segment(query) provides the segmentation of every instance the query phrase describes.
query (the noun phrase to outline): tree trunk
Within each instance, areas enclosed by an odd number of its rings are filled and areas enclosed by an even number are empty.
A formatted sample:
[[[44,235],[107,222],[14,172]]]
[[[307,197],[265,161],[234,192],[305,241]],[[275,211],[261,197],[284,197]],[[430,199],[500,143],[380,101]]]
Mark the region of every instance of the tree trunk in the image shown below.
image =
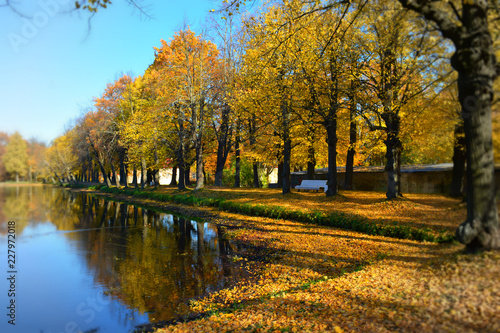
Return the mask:
[[[240,177],[241,173],[240,166],[240,141],[239,128],[239,124],[238,127],[235,142],[235,180],[234,187],[238,189],[241,185]]]
[[[355,86],[355,82],[353,79],[351,82],[351,88],[349,92],[350,106],[350,118],[349,141],[349,146],[347,154],[346,163],[345,175],[344,182],[344,190],[351,190],[352,188],[353,176],[354,158],[356,151],[355,152],[356,138],[356,130],[357,132],[356,123],[356,101],[354,95]]]
[[[159,164],[159,158],[157,148],[157,143],[155,142],[154,152],[155,164],[155,168],[153,171],[153,180],[155,189],[158,188],[159,184],[159,168],[158,170]]]
[[[252,117],[249,120],[249,142],[251,147],[254,147],[256,143],[256,138],[257,124],[256,115],[252,113]],[[253,187],[255,188],[259,188],[262,186],[261,185],[258,172],[258,162],[254,160],[253,161],[253,166],[252,164],[253,172]]]
[[[283,141],[283,147],[284,145],[283,154],[283,165],[282,190],[282,194],[286,194],[291,192],[291,172],[290,168],[291,158],[291,149],[290,126],[290,111],[286,101],[282,101],[282,111]]]
[[[179,172],[179,176],[178,189],[183,191],[186,187],[185,180],[185,171],[184,150],[184,146],[181,141],[177,155],[177,161]]]
[[[19,182],[19,174],[20,173],[16,172],[16,182]]]
[[[134,163],[133,170],[133,176],[132,183],[134,186],[134,188],[138,188],[137,175],[137,168],[135,164]]]
[[[345,174],[344,187],[345,190],[352,190],[353,186],[353,178],[354,158],[356,151],[355,152],[356,138],[356,124],[355,120],[351,120],[350,125],[350,135],[349,148],[347,153]]]
[[[178,124],[179,128],[178,132],[179,138],[179,145],[177,151],[177,165],[179,169],[179,176],[178,189],[182,191],[186,189],[185,176],[185,153],[184,130],[183,113],[179,108],[179,115]]]
[[[117,188],[120,188],[120,183],[118,177],[116,175],[116,171],[113,163],[109,163],[111,164],[111,168],[113,173],[113,179],[115,183]]]
[[[493,80],[497,76],[495,59],[491,36],[488,31],[487,18],[487,11],[479,5],[474,6],[464,5],[463,21],[472,33],[468,34],[466,39],[462,41],[461,45],[457,45],[457,50],[452,59],[452,65],[458,72],[458,82],[459,100],[462,107],[462,116],[464,120],[467,167],[467,220],[459,226],[456,233],[457,239],[466,246],[469,251],[500,249],[500,227],[496,202],[496,193],[494,174],[494,166],[492,136],[492,122],[491,105],[493,98]]]
[[[387,173],[388,181],[387,185],[388,187],[386,196],[389,200],[401,196],[400,187],[401,178],[400,171],[400,158],[402,146],[399,136],[399,132],[400,122],[399,115],[393,113],[384,119],[387,127],[387,139],[385,140],[386,150],[386,158],[387,160],[385,170]]]
[[[312,126],[308,126],[307,132],[308,142],[308,148],[307,169],[307,177],[306,179],[310,180],[314,180],[315,178],[315,165],[316,167],[315,150],[314,145],[316,138],[315,134],[314,129]]]
[[[125,168],[125,155],[126,151],[124,148],[120,148],[118,153],[119,157],[119,168],[120,184],[125,186],[126,188],[127,182]]]
[[[147,179],[146,180],[147,174],[147,170],[146,161],[144,157],[142,157],[141,162],[141,189],[144,189]]]
[[[466,154],[465,131],[463,122],[462,121],[455,126],[454,137],[454,145],[453,164],[452,181],[450,189],[450,197],[458,197],[462,196],[463,192],[463,179],[465,170]]]
[[[172,176],[171,181],[169,185],[172,186],[178,185],[177,184],[177,179],[176,181],[177,175],[177,166],[173,166],[175,167],[172,167]]]
[[[257,162],[253,162],[253,187],[256,188],[260,188],[261,186],[260,180],[259,177],[258,168],[258,164]]]
[[[284,165],[282,161],[281,160],[278,164],[278,179],[277,184],[278,188],[282,188],[283,186],[283,175]]]
[[[500,67],[496,62],[495,53],[491,36],[488,25],[488,7],[491,1],[462,1],[462,17],[460,25],[455,24],[445,13],[434,9],[427,3],[415,2],[407,0],[398,0],[406,7],[414,10],[425,15],[426,19],[438,23],[438,27],[446,38],[451,38],[457,50],[451,59],[451,64],[458,72],[458,82],[459,100],[461,105],[465,131],[467,168],[467,220],[458,227],[456,234],[457,239],[466,246],[468,251],[500,249],[500,226],[496,202],[492,137],[492,122],[491,105],[493,98],[493,82],[500,72]]]
[[[231,134],[229,123],[230,119],[229,120],[230,108],[226,104],[223,108],[222,113],[220,128],[217,138],[218,144],[217,153],[216,168],[214,186],[222,186],[223,172],[224,167],[227,160],[228,155],[231,148],[231,142],[230,138]]]
[[[105,182],[107,187],[109,188],[111,187],[111,183],[107,174],[104,167],[103,163],[99,160],[98,159],[98,163],[102,173],[104,181]]]
[[[185,174],[186,173],[184,167],[179,166],[179,177],[178,188],[179,190],[183,190],[186,189],[185,180],[186,177]]]
[[[187,186],[191,185],[190,174],[191,166],[186,166],[185,171],[185,183]]]
[[[337,164],[336,160],[337,154],[336,148],[337,144],[337,122],[336,115],[334,114],[330,116],[330,119],[326,125],[328,150],[328,167],[327,184],[328,188],[325,196],[333,196],[337,194]]]
[[[124,178],[124,182],[125,188],[128,188],[128,180],[129,168],[128,161],[126,164],[125,162]]]
[[[204,187],[204,183],[203,164],[203,148],[201,140],[200,140],[197,145],[196,150],[196,181],[195,190],[198,190]]]

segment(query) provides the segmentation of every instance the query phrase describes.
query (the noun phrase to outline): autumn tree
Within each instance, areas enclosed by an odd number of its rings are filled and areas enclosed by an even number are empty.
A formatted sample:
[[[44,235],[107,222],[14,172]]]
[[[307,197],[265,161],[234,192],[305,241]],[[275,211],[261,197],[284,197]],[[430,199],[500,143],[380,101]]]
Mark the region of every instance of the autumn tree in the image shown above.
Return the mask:
[[[234,144],[236,154],[240,155],[240,150],[239,146],[241,139],[240,127],[236,127],[237,117],[233,101],[235,97],[236,82],[237,78],[241,54],[241,43],[237,43],[243,32],[238,31],[235,16],[231,16],[221,21],[213,18],[211,21],[216,40],[218,40],[220,55],[220,65],[216,74],[213,78],[214,92],[214,113],[212,119],[212,126],[217,142],[215,175],[214,186],[222,186],[223,170],[230,152]],[[237,174],[239,169],[235,168]]]
[[[428,27],[424,24],[412,13],[402,8],[399,3],[393,1],[383,2],[375,1],[368,6],[365,16],[367,30],[361,42],[364,51],[367,55],[367,67],[363,72],[363,87],[366,111],[362,114],[371,130],[383,130],[385,137],[384,141],[386,148],[386,165],[385,170],[388,176],[387,191],[387,198],[392,199],[401,195],[401,177],[400,173],[403,144],[401,140],[401,130],[404,114],[411,113],[411,103],[435,86],[441,76],[437,69],[446,68],[439,63],[439,59],[444,50],[438,47],[439,43]]]
[[[467,250],[484,250],[500,248],[500,226],[495,195],[494,166],[492,131],[492,110],[491,106],[494,95],[493,84],[500,71],[500,66],[497,62],[489,25],[488,11],[498,10],[498,3],[491,0],[464,0],[460,6],[456,1],[404,0],[398,0],[403,6],[420,14],[429,22],[435,25],[446,39],[450,39],[455,47],[455,52],[451,58],[451,65],[458,73],[458,95],[462,110],[462,116],[464,121],[467,162],[467,219],[458,228],[456,234],[458,240],[467,246]]]
[[[47,148],[44,142],[31,138],[33,139],[28,140],[27,144],[28,160],[28,180],[30,181],[37,180],[38,176],[42,171],[44,167],[44,160],[45,152]]]
[[[177,152],[177,162],[179,169],[179,189],[185,189],[185,174],[189,167],[187,145],[192,144],[195,150],[196,172],[196,183],[195,190],[204,187],[203,162],[203,153],[204,137],[212,109],[211,102],[213,98],[213,90],[211,86],[214,74],[218,67],[218,51],[216,45],[187,29],[177,33],[169,43],[163,40],[161,48],[155,48],[155,61],[151,68],[152,74],[157,76],[158,89],[158,97],[164,111],[164,119],[174,124],[177,136],[178,147]]]
[[[4,132],[0,132],[0,181],[5,181],[7,178],[7,174],[3,161],[3,155],[5,154],[5,150],[9,140],[9,136],[8,134]]]
[[[129,164],[133,167],[133,183],[137,188],[137,168],[141,169],[141,178],[140,180],[141,188],[145,187],[146,183],[147,165],[158,167],[152,159],[155,155],[158,160],[158,134],[163,123],[159,119],[158,111],[154,106],[152,82],[151,83],[149,73],[147,70],[145,75],[137,77],[133,81],[128,83],[126,88],[122,95],[120,106],[121,111],[118,117],[117,121],[119,133],[119,145],[123,146],[126,150]],[[156,172],[155,171],[155,185],[158,181]],[[150,156],[152,152],[154,156]]]
[[[24,177],[27,175],[28,167],[28,157],[27,146],[26,142],[18,132],[15,132],[11,137],[10,135],[9,141],[5,149],[5,153],[2,158],[7,173],[15,177],[16,182],[19,182],[19,177]]]
[[[45,164],[47,169],[45,173],[45,178],[51,178],[55,181],[62,183],[66,181],[73,182],[77,181],[76,176],[78,169],[78,159],[73,146],[73,137],[76,133],[74,128],[53,140],[50,147],[47,150],[45,154]]]
[[[96,125],[100,127],[99,132],[101,142],[98,148],[102,150],[109,162],[117,187],[119,187],[121,182],[125,186],[127,181],[125,167],[126,149],[119,144],[119,134],[117,122],[122,111],[120,107],[120,103],[123,98],[123,94],[128,84],[133,79],[128,75],[123,75],[112,83],[108,84],[102,96],[94,99],[96,114],[102,121]],[[115,167],[115,158],[118,158],[120,179],[119,181]],[[90,130],[90,134],[98,132]]]

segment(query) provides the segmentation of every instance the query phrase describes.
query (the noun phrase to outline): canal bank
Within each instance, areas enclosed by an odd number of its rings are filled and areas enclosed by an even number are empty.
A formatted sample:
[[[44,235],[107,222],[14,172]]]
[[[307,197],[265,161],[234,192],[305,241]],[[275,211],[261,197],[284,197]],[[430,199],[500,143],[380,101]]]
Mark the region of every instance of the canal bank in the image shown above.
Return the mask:
[[[439,331],[498,331],[498,297],[500,290],[493,282],[500,272],[498,251],[469,257],[460,253],[464,247],[455,243],[443,244],[371,235],[285,219],[236,214],[209,207],[182,206],[178,212],[193,212],[225,227],[225,234],[235,245],[234,261],[252,261],[251,256],[245,256],[253,251],[264,254],[258,261],[258,280],[238,282],[233,286],[190,301],[187,311],[192,315],[171,323],[157,332],[283,331],[355,332],[432,330]],[[388,222],[404,224],[409,223],[418,228],[442,228],[452,231],[466,213],[459,201],[440,196],[418,195],[390,202],[383,200],[383,193],[347,193],[328,201],[311,193],[283,197],[268,191],[235,191],[223,188],[223,196],[239,203],[266,204],[288,203],[302,210],[317,207],[342,209],[355,211],[366,210],[373,216],[385,215]],[[143,199],[142,203],[166,207],[171,205],[160,200]],[[212,188],[199,195],[213,199]],[[159,189],[159,194],[177,192],[173,189]],[[467,322],[462,321],[463,313],[467,313]],[[125,196],[120,199],[133,200]]]

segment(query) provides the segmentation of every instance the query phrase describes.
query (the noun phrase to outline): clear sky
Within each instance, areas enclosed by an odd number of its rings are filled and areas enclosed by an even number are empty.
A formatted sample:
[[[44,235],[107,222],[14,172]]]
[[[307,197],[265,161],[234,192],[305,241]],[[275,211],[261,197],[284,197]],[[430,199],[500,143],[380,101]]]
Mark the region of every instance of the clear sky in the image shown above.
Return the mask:
[[[19,10],[30,18],[24,18],[5,8],[0,6],[0,131],[11,133],[18,130],[26,140],[33,137],[48,143],[63,132],[73,120],[82,114],[82,110],[92,104],[92,98],[102,94],[107,84],[115,80],[123,73],[141,75],[154,59],[154,46],[161,46],[160,39],[168,40],[186,23],[198,34],[209,14],[209,10],[218,6],[219,1],[201,0],[146,0],[142,2],[152,19],[145,18],[125,0],[114,0],[112,5],[98,12],[91,20],[91,30],[88,34],[87,14],[67,10],[73,8],[74,0],[17,0]]]

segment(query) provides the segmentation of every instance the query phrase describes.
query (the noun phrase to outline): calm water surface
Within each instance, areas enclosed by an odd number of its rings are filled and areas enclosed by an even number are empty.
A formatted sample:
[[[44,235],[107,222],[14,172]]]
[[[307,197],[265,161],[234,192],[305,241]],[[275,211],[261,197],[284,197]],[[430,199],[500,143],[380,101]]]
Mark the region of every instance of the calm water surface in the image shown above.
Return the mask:
[[[231,266],[226,255],[228,244],[220,236],[215,226],[208,223],[190,220],[114,202],[97,197],[48,186],[25,186],[21,187],[0,187],[0,310],[0,332],[129,332],[141,324],[174,318],[180,305],[189,299],[226,286],[229,276],[238,274],[236,269]],[[16,326],[8,324],[9,286],[7,260],[7,223],[10,219],[16,221]]]

